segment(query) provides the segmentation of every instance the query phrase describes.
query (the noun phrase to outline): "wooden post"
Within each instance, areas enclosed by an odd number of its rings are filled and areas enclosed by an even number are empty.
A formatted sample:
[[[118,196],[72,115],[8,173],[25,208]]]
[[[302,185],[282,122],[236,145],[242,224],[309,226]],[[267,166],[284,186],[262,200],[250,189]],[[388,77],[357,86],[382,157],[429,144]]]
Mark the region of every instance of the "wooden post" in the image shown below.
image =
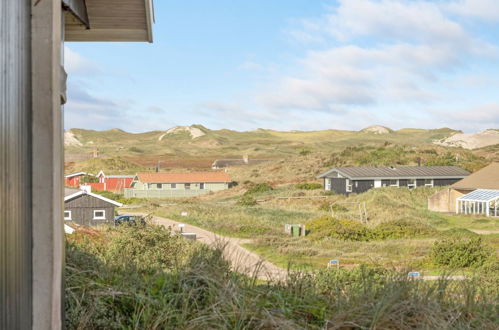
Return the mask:
[[[61,106],[61,79],[62,12],[60,0],[32,0],[32,19],[31,44],[34,56],[32,58],[32,94],[33,110],[31,120],[32,139],[30,146],[32,157],[32,208],[33,228],[33,327],[37,329],[60,329],[62,325],[63,297],[62,282],[64,241],[63,212],[63,124]]]

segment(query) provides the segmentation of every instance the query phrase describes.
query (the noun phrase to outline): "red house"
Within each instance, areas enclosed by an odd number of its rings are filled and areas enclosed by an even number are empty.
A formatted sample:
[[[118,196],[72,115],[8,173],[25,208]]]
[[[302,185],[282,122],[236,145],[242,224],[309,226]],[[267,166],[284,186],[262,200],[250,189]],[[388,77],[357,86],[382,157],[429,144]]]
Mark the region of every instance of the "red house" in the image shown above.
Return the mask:
[[[77,172],[75,173],[69,174],[65,176],[65,186],[72,187],[78,187],[82,184],[85,182],[81,182],[83,177],[89,176],[93,176],[94,175],[84,172]]]
[[[133,175],[107,175],[102,171],[100,171],[97,176],[99,183],[94,183],[90,184],[94,190],[99,190],[120,192],[126,188],[130,188],[134,177]]]

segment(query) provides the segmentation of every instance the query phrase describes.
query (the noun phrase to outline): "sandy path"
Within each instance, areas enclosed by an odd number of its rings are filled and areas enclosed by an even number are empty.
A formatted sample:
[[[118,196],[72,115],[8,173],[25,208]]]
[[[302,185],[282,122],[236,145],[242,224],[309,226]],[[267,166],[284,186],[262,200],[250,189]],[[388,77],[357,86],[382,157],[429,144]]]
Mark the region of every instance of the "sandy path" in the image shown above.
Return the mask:
[[[183,233],[195,233],[197,237],[197,241],[204,243],[211,246],[225,246],[224,251],[224,256],[231,262],[233,270],[251,276],[256,276],[260,279],[267,280],[281,280],[285,279],[287,275],[287,271],[261,258],[256,254],[248,250],[240,245],[248,242],[248,240],[221,236],[214,233],[192,225],[185,224]],[[173,220],[156,216],[152,216],[152,222],[158,225],[169,227],[174,231],[179,231],[178,225],[182,223]],[[145,214],[127,212],[127,214],[144,216]]]

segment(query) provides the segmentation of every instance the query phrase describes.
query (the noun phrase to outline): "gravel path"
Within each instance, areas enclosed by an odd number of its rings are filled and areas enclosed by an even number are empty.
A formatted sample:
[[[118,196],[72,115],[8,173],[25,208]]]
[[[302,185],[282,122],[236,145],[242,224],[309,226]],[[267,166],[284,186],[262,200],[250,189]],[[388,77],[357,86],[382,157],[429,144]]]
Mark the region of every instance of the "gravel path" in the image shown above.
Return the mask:
[[[222,236],[195,226],[185,224],[183,231],[185,233],[195,233],[197,237],[197,241],[204,243],[211,246],[224,246],[224,256],[231,262],[233,270],[251,276],[256,276],[260,279],[265,280],[281,280],[285,279],[287,275],[287,271],[261,258],[256,254],[241,246],[241,244],[247,243],[248,239],[241,239]],[[174,231],[179,231],[179,226],[180,222],[157,216],[153,216],[151,221],[155,224],[169,227]],[[145,216],[145,214],[131,213],[126,214]]]

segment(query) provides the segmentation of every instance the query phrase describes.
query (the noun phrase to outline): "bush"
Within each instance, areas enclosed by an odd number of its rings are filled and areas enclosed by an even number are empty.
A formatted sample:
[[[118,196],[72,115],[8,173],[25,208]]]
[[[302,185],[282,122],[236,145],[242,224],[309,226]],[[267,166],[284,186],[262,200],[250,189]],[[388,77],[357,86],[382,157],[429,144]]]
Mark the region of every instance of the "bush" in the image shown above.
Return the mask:
[[[300,184],[296,184],[295,187],[296,189],[311,190],[322,189],[322,184],[318,183],[298,183]]]
[[[371,230],[371,234],[374,239],[390,239],[407,238],[421,236],[426,236],[435,233],[435,229],[430,226],[420,222],[416,220],[395,220],[397,221],[384,222],[378,225]]]
[[[273,189],[271,186],[265,183],[261,183],[253,186],[248,190],[245,193],[245,195],[249,195],[253,194],[262,193],[269,191],[272,191]]]
[[[251,196],[247,195],[243,195],[237,202],[237,205],[244,206],[252,206],[257,205],[257,202],[255,198]]]
[[[464,228],[451,228],[453,229],[446,230],[441,232],[440,235],[441,236],[445,238],[470,238],[479,237],[479,234],[476,233]]]
[[[483,244],[481,237],[477,237],[475,238],[466,239],[460,238],[449,238],[437,241],[434,244],[430,254],[430,258],[433,263],[440,266],[446,266],[454,268],[469,267],[480,267],[485,263],[493,251],[487,246]]]
[[[344,240],[361,241],[368,241],[371,235],[368,229],[363,225],[355,221],[341,219],[337,219],[330,217],[320,217],[322,218],[315,219],[307,223],[306,227],[310,232],[310,237],[313,239],[322,239],[328,237]]]

